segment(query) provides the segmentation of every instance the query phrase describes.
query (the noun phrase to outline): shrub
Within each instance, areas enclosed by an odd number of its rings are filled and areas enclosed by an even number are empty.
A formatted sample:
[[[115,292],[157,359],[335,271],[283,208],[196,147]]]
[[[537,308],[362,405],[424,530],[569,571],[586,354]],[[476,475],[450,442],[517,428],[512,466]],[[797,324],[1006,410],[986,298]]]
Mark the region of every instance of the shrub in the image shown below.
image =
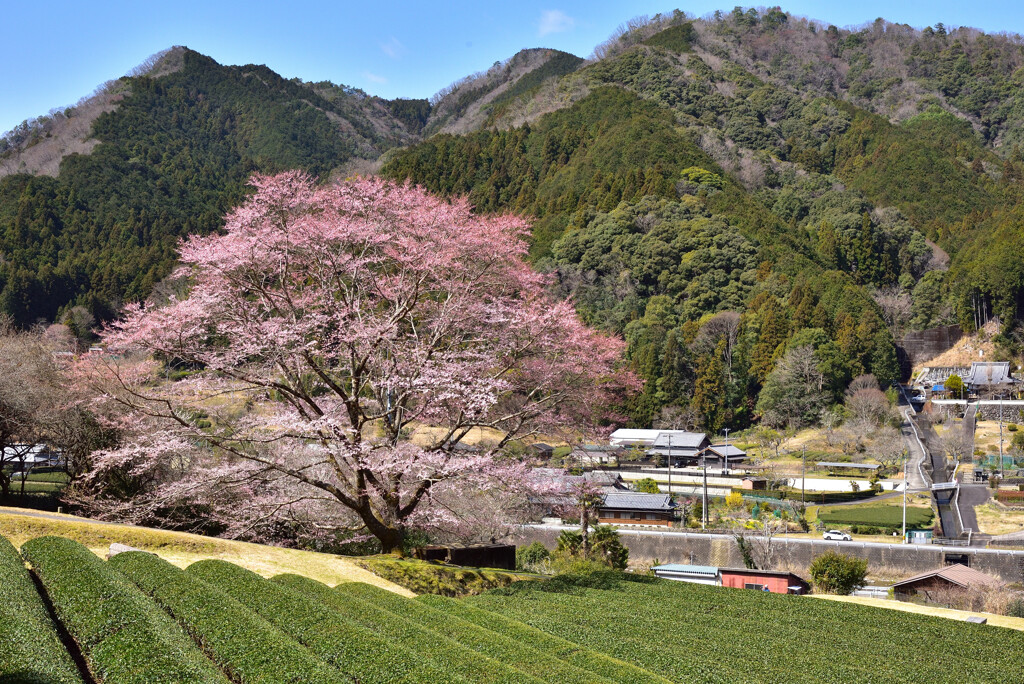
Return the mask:
[[[635,482],[634,487],[635,491],[643,493],[648,493],[655,494],[660,493],[660,488],[657,482],[653,478],[645,477]]]
[[[296,591],[323,605],[327,606],[385,638],[406,645],[421,657],[429,659],[448,672],[458,673],[473,682],[504,682],[511,684],[518,682],[538,682],[535,678],[489,658],[458,643],[442,634],[413,623],[392,612],[353,596],[347,596],[320,583],[297,575],[286,574],[274,577],[271,581]]]
[[[1019,597],[1010,601],[1006,609],[1005,614],[1008,616],[1020,618],[1024,618],[1024,597]]]
[[[415,600],[484,628],[544,651],[573,665],[590,671],[602,677],[623,684],[667,684],[667,680],[632,664],[608,656],[589,649],[582,648],[576,644],[500,614],[472,606],[465,602],[439,596],[421,595]]]
[[[583,538],[581,532],[574,530],[563,530],[558,537],[556,552],[552,557],[557,570],[561,572],[577,572],[573,570],[568,570],[565,566],[579,560],[595,563],[608,567],[621,570],[626,568],[628,563],[628,550],[622,544],[617,530],[609,525],[595,525],[589,535],[589,552],[584,558],[583,551]]]
[[[741,493],[734,491],[725,497],[725,502],[726,506],[733,509],[738,508],[743,505],[743,498]]]
[[[550,552],[540,541],[535,541],[526,546],[521,546],[516,549],[516,562],[517,570],[531,570],[542,562],[550,557]]]
[[[175,622],[130,582],[107,565],[85,547],[73,541],[57,537],[40,537],[23,544],[22,552],[42,580],[58,617],[81,648],[92,672],[105,682],[138,683],[185,681],[226,682],[226,678],[209,662]]]
[[[587,683],[603,681],[592,673],[567,664],[545,652],[536,649],[526,642],[518,642],[481,627],[473,623],[386,590],[359,582],[339,584],[334,591],[361,599],[393,612],[414,623],[433,630],[446,633],[455,641],[496,660],[547,681]]]
[[[827,552],[814,558],[810,566],[810,573],[816,590],[826,593],[843,595],[847,595],[864,586],[867,569],[867,560],[833,552]]]
[[[312,655],[303,647],[215,586],[206,583],[155,555],[144,552],[126,552],[115,556],[108,562],[171,614],[203,649],[236,682],[337,682],[343,676]]]
[[[219,560],[204,560],[191,565],[185,572],[217,587],[294,639],[301,643],[322,659],[360,682],[375,684],[400,680],[407,683],[420,682],[442,683],[459,681],[458,677],[425,662],[412,651],[400,644],[377,635],[327,607],[279,584],[271,582],[244,568]]]
[[[14,546],[4,537],[0,537],[0,681],[23,682],[30,684],[56,684],[82,681],[70,656],[61,642],[42,599]]]
[[[463,596],[476,594],[487,590],[504,586],[523,579],[536,579],[526,575],[522,576],[497,570],[468,568],[412,559],[402,559],[385,555],[376,557],[362,558],[356,561],[359,565],[379,576],[406,588],[415,593],[433,593],[449,596]]]

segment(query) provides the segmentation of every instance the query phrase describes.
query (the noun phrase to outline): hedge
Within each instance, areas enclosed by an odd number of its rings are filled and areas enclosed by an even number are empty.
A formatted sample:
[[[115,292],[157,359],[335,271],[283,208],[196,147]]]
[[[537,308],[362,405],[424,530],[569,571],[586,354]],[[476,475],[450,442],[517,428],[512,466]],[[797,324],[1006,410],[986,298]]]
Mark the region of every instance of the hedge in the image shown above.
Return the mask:
[[[523,643],[527,643],[564,661],[621,684],[668,684],[670,680],[621,660],[616,659],[589,649],[498,613],[471,606],[465,602],[446,597],[426,594],[415,597],[417,601]]]
[[[347,679],[342,673],[324,663],[295,641],[215,586],[202,581],[159,557],[145,552],[128,552],[115,555],[108,563],[133,582],[172,615],[213,660],[235,681],[244,684],[260,682],[290,683],[313,682],[337,682]]]
[[[57,684],[83,682],[79,672],[59,637],[45,604],[15,547],[4,537],[0,536],[0,682],[24,682],[28,684]]]
[[[406,647],[378,635],[300,593],[269,581],[246,569],[221,560],[204,560],[190,565],[185,572],[217,587],[308,648],[320,658],[361,682],[368,684],[431,682],[439,684],[468,682],[458,674],[446,672],[428,663]]]
[[[516,581],[536,579],[529,575],[524,575],[491,569],[480,569],[457,566],[451,566],[415,559],[398,559],[389,555],[358,558],[357,564],[379,576],[418,594],[424,593],[437,594],[456,597],[475,594],[488,590],[508,585]]]
[[[94,676],[107,683],[200,682],[224,682],[228,681],[171,618],[133,584],[76,541],[58,537],[41,537],[25,542],[21,552],[34,568],[46,589],[58,617],[79,645]]]
[[[311,579],[291,574],[275,576],[271,581],[295,590],[332,609],[387,638],[403,644],[447,671],[461,674],[471,681],[481,683],[534,683],[542,681],[470,649],[444,635],[411,622],[392,612],[360,599],[345,595]]]
[[[400,615],[404,618],[423,627],[448,634],[453,640],[487,656],[542,679],[568,684],[607,683],[611,681],[586,670],[570,665],[547,653],[534,648],[526,642],[518,642],[455,616],[378,587],[359,582],[338,584],[335,591],[348,596],[358,598]]]

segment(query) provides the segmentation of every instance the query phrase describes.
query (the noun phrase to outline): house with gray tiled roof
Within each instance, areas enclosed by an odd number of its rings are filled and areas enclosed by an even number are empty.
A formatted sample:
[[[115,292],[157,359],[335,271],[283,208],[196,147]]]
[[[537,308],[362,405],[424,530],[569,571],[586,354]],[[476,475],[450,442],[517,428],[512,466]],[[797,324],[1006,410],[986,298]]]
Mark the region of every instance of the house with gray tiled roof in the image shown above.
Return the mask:
[[[653,494],[630,492],[606,492],[599,508],[599,522],[603,524],[616,524],[669,526],[674,519],[676,506],[668,494]]]

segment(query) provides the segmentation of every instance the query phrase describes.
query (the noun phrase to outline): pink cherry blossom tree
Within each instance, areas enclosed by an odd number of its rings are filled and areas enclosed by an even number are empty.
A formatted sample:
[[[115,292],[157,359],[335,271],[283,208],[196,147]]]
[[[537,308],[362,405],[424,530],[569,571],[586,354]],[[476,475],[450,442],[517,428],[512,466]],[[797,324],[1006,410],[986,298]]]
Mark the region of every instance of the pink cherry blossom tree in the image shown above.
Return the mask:
[[[78,371],[122,412],[108,418],[132,437],[119,448],[96,454],[97,472],[117,468],[137,478],[156,473],[148,499],[126,502],[122,511],[164,511],[183,505],[221,511],[224,524],[238,532],[299,521],[331,531],[343,528],[371,533],[387,552],[399,548],[408,529],[459,523],[456,502],[524,484],[522,463],[506,454],[509,442],[567,430],[582,435],[608,419],[608,410],[636,381],[617,369],[623,342],[585,327],[568,301],[556,301],[548,294],[550,281],[527,265],[526,222],[513,216],[474,216],[466,200],[441,200],[413,187],[368,178],[319,186],[300,171],[254,177],[255,195],[227,216],[224,234],[185,239],[177,278],[188,283],[187,293],[158,304],[132,306],[103,336],[109,355],[85,363]],[[482,430],[493,438],[485,449],[468,450],[467,437]]]

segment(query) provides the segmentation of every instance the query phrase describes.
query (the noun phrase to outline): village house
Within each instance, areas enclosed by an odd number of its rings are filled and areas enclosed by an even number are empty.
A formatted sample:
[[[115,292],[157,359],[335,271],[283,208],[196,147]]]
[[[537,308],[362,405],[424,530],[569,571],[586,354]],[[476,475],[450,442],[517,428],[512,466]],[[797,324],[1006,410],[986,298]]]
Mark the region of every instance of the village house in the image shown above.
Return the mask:
[[[699,463],[700,453],[711,445],[705,433],[700,433],[684,431],[662,431],[648,450],[649,455],[663,457],[674,466],[691,465]]]
[[[1003,582],[997,578],[961,564],[954,564],[928,572],[919,574],[894,583],[892,587],[895,598],[906,601],[916,597],[932,600],[938,599],[942,593],[950,590],[965,591],[980,591],[1003,586]]]
[[[709,467],[727,470],[747,460],[747,453],[733,445],[718,444],[714,444],[703,449],[698,458],[698,464],[701,456]]]
[[[566,460],[574,466],[585,467],[590,466],[617,465],[624,450],[619,446],[607,445],[584,444],[573,447]]]
[[[609,492],[604,494],[598,513],[599,522],[603,524],[626,525],[643,525],[670,526],[675,517],[676,504],[671,501],[669,494],[652,494],[628,492]]]

